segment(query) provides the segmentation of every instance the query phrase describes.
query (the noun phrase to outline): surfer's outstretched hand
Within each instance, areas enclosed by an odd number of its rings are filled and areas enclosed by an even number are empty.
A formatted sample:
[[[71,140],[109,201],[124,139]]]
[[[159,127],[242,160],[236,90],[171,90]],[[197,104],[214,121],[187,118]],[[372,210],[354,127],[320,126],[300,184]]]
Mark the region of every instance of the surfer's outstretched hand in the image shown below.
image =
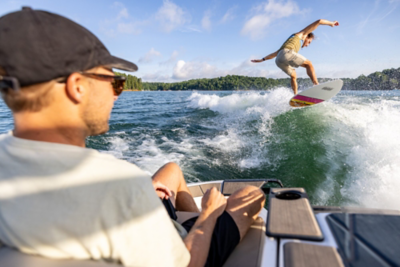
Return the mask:
[[[337,21],[333,21],[331,25],[331,27],[338,26],[339,26],[339,22]]]
[[[254,63],[259,63],[265,61],[261,59],[254,59],[250,61]]]

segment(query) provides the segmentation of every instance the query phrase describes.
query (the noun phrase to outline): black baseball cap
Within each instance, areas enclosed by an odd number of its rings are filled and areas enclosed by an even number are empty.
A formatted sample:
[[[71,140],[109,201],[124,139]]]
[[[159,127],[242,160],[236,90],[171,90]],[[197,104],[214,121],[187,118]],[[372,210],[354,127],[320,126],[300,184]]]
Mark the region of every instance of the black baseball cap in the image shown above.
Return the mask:
[[[34,10],[28,7],[23,7],[21,11],[10,13],[0,18],[0,66],[6,73],[5,77],[0,75],[0,89],[8,87],[16,82],[22,87],[52,80],[61,77],[65,77],[74,72],[83,71],[99,66],[103,66],[128,71],[137,71],[138,67],[133,63],[111,55],[110,53],[99,39],[87,29],[76,23],[66,18],[56,14],[44,11]]]

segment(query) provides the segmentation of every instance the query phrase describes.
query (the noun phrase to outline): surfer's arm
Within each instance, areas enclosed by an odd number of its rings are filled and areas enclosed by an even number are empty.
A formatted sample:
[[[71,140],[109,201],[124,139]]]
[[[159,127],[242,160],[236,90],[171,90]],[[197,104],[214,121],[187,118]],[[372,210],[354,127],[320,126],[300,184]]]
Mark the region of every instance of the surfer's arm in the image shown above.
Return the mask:
[[[262,62],[266,60],[272,59],[276,57],[279,51],[279,50],[275,52],[270,54],[265,57],[261,59],[250,60],[252,61],[250,62],[257,63]]]
[[[330,21],[322,19],[319,19],[302,30],[300,32],[296,33],[301,39],[305,36],[312,32],[320,25],[328,25],[332,27],[336,26],[340,26],[339,25],[338,21]]]

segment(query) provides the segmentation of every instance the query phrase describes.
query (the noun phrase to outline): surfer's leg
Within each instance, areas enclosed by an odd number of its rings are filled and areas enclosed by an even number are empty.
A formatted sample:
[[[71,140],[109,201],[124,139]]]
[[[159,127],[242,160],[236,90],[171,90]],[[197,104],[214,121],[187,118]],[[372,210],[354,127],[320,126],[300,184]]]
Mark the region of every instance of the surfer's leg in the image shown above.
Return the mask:
[[[297,88],[298,90],[297,80],[297,76],[295,70],[292,70],[291,75],[290,73],[291,81],[291,86],[293,90],[295,96],[296,94],[297,96],[298,91]]]
[[[259,213],[263,207],[265,202],[265,196],[263,192],[259,188],[252,186],[247,186],[241,189],[240,189],[235,192],[228,198],[227,203],[226,210],[235,222],[239,230],[241,239],[244,237],[248,230],[251,225],[258,216]]]
[[[295,67],[299,67],[298,66],[293,60],[298,57],[297,56],[298,54],[290,50],[286,49],[279,51],[277,58],[276,56],[276,58],[275,62],[277,66],[289,76],[291,77],[291,84],[293,91],[296,96],[297,92],[297,78],[296,73],[293,66],[291,66],[292,63]],[[298,64],[303,64],[304,60],[298,62]],[[301,59],[301,57],[298,58]]]
[[[310,78],[315,86],[319,84],[315,73],[315,70],[311,62],[312,61],[306,60],[301,66],[305,68],[306,68],[307,74]]]
[[[177,164],[173,163],[167,163],[156,172],[152,177],[153,181],[159,182],[166,186],[171,190],[172,194],[171,201],[172,203],[178,211],[199,212],[199,210],[196,205],[192,196],[188,188],[182,172],[180,168]]]

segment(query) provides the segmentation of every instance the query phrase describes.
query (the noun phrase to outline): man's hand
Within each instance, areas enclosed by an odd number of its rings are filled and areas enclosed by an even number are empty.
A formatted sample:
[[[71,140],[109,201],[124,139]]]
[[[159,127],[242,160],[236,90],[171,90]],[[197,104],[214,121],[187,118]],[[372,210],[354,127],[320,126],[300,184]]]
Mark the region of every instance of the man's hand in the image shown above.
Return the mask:
[[[202,199],[202,210],[198,218],[193,226],[184,240],[184,242],[191,255],[191,259],[189,265],[189,267],[197,266],[196,267],[204,266],[206,262],[207,256],[209,251],[213,232],[218,217],[224,212],[227,202],[223,195],[214,187],[205,192]]]
[[[224,212],[227,202],[223,195],[214,187],[212,188],[207,190],[202,199],[202,212],[208,213],[207,214],[207,215],[211,215],[211,213],[214,218],[217,218]]]
[[[157,194],[161,199],[165,199],[168,200],[172,195],[171,191],[164,185],[162,183],[158,182],[155,182],[153,179],[152,183],[155,190]]]
[[[339,22],[338,21],[335,21],[331,22],[330,26],[332,27],[336,26],[339,26]]]
[[[254,63],[259,63],[265,61],[261,59],[254,59],[250,61]]]

